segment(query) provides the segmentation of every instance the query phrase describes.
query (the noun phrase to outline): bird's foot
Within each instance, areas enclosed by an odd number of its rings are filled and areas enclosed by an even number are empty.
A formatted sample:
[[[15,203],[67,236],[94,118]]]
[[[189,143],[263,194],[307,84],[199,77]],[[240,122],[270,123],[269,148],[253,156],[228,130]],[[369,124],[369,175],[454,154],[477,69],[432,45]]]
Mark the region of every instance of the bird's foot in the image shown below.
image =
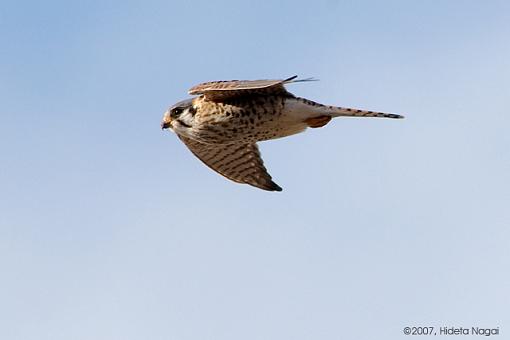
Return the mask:
[[[328,123],[332,118],[331,116],[323,115],[324,116],[313,117],[305,119],[305,121],[304,121],[309,127],[313,128],[317,128],[322,127]]]

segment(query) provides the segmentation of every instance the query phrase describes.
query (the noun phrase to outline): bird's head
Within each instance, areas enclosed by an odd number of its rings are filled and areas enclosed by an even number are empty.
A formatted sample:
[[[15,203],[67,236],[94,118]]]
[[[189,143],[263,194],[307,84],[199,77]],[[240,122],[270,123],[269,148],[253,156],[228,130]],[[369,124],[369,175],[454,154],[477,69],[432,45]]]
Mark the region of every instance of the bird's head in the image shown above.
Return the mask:
[[[194,124],[194,119],[196,112],[196,110],[193,105],[193,99],[188,99],[179,102],[170,107],[164,114],[163,119],[161,123],[161,128],[166,129],[171,128],[175,133],[184,132],[185,135],[186,130],[191,129]]]

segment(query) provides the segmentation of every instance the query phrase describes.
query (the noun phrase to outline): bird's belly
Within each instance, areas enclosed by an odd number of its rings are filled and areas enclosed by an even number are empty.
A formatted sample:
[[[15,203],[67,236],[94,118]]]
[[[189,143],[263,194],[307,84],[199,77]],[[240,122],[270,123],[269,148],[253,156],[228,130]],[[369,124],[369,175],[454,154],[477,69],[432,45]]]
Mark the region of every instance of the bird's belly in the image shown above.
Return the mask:
[[[225,120],[218,124],[210,124],[194,129],[192,138],[207,144],[229,144],[238,142],[251,143],[285,137],[301,132],[306,128],[305,124],[301,122],[292,123],[283,120],[278,117],[271,117],[271,119],[262,119],[255,121],[236,119]]]
[[[194,139],[210,144],[221,143],[220,144],[242,142],[251,143],[285,137],[297,133],[302,132],[306,127],[302,119],[288,114],[286,106],[287,97],[255,97],[240,103],[212,103],[208,102],[203,105],[211,105],[205,108],[204,112],[216,112],[216,114],[204,114],[197,119],[201,122],[193,128]]]

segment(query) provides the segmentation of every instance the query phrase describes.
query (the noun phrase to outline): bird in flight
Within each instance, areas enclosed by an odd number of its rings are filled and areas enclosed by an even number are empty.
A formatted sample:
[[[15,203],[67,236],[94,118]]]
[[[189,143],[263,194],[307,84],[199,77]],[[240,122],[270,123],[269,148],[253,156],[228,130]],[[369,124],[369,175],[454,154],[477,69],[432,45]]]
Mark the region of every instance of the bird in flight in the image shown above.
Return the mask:
[[[282,191],[281,187],[274,182],[265,167],[256,143],[262,141],[285,137],[302,132],[307,128],[317,128],[325,126],[333,118],[345,116],[354,117],[404,118],[401,115],[324,105],[294,95],[286,90],[284,85],[297,82],[309,81],[313,79],[297,80],[297,75],[283,80],[239,80],[206,82],[195,86],[189,90],[189,94],[199,96],[176,103],[165,112],[161,124],[162,129],[171,129],[197,158],[213,170],[233,181],[250,185],[267,191]]]

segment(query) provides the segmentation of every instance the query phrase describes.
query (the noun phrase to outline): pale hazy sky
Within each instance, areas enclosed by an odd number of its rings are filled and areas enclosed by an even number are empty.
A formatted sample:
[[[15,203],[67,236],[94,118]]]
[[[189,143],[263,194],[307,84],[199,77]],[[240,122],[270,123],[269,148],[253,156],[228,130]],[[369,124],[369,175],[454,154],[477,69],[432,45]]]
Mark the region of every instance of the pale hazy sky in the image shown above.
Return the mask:
[[[0,11],[0,340],[118,340],[401,339],[404,326],[500,327],[501,340],[510,334],[510,1],[19,1],[3,0]],[[405,114],[406,120],[338,119],[326,127],[285,139],[260,144],[269,172],[284,191],[276,194],[229,182],[202,165],[173,134],[159,130],[160,117],[169,105],[187,97],[187,88],[204,80],[278,78],[295,75],[320,78],[320,82],[291,85],[289,91],[318,102]]]

